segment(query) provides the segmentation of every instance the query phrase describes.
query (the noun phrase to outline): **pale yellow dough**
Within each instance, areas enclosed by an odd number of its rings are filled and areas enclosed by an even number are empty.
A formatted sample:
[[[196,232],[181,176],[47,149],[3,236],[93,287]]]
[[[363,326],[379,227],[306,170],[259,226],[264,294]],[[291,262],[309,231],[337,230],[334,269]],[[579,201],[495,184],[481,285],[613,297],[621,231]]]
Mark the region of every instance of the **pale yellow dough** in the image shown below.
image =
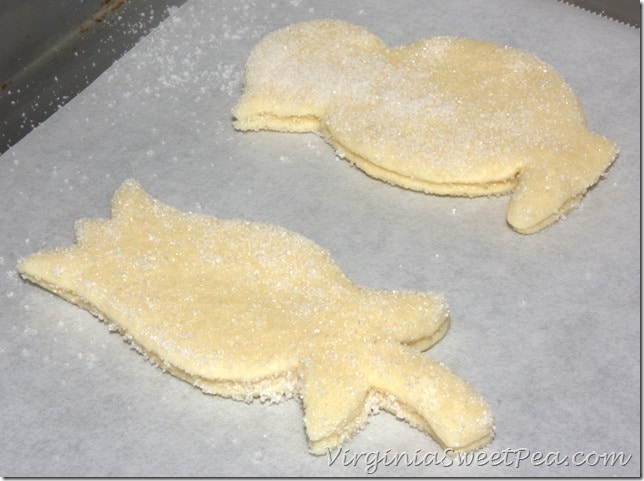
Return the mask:
[[[63,249],[37,253],[21,261],[18,269],[25,278],[86,309],[114,327],[164,369],[210,393],[246,400],[259,399],[277,401],[296,395],[302,398],[310,450],[321,455],[350,439],[366,422],[369,414],[382,407],[433,436],[444,447],[459,450],[473,450],[489,443],[494,431],[489,407],[471,386],[446,367],[420,354],[443,337],[449,324],[447,303],[439,293],[384,291],[361,288],[346,278],[327,252],[298,234],[270,225],[234,220],[224,220],[180,212],[148,196],[135,181],[126,181],[113,198],[111,219],[83,219],[76,224],[76,245]]]
[[[595,184],[617,155],[617,147],[609,140],[587,130],[580,104],[570,87],[551,67],[524,51],[480,41],[449,37],[438,37],[391,49],[363,28],[340,21],[321,20],[289,26],[268,35],[252,51],[246,65],[243,94],[233,111],[235,127],[240,130],[272,130],[290,132],[319,132],[339,153],[371,176],[406,188],[441,195],[476,196],[513,192],[508,206],[507,221],[519,233],[534,233],[549,225],[576,206],[587,189]]]

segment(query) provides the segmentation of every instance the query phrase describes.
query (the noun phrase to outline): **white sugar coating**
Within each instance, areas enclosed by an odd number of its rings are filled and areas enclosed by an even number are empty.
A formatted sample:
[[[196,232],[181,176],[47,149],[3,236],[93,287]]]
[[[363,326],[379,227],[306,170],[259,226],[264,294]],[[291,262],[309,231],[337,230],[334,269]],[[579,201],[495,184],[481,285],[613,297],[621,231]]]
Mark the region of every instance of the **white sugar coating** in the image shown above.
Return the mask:
[[[339,21],[321,20],[288,26],[265,37],[252,51],[246,64],[243,95],[233,111],[237,130],[318,131],[338,153],[372,176],[409,189],[443,195],[480,196],[515,191],[508,208],[508,221],[518,232],[531,233],[546,227],[566,213],[599,178],[618,153],[614,143],[587,130],[581,107],[569,86],[550,66],[524,51],[480,41],[450,37],[439,37],[389,49],[374,35],[360,27]]]
[[[66,249],[37,253],[20,262],[21,275],[93,313],[160,368],[210,393],[245,401],[257,399],[274,403],[296,395],[302,399],[311,451],[320,454],[353,436],[376,406],[389,410],[433,436],[443,446],[461,450],[477,449],[492,438],[492,419],[486,402],[463,380],[445,366],[419,354],[441,339],[449,326],[447,303],[441,294],[426,292],[384,291],[362,288],[349,281],[327,252],[300,235],[275,226],[238,220],[224,220],[181,212],[150,198],[135,181],[127,181],[114,196],[111,219],[84,219],[76,222],[76,245]]]

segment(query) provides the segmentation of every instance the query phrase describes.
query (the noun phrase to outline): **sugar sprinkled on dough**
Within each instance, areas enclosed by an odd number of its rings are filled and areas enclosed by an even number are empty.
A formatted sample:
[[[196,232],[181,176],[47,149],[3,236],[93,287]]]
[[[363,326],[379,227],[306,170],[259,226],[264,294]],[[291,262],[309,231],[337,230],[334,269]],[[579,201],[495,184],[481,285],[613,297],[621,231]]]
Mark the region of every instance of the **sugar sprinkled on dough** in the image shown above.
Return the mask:
[[[395,48],[387,48],[377,37],[360,27],[339,21],[322,20],[291,25],[268,35],[252,50],[246,65],[243,94],[233,111],[237,130],[317,131],[344,157],[372,176],[409,189],[443,195],[480,196],[515,191],[508,208],[508,222],[518,232],[533,233],[551,224],[576,205],[585,191],[599,179],[618,152],[612,141],[588,132],[581,107],[570,87],[550,66],[524,51],[480,41],[450,37],[438,37]]]
[[[323,454],[351,437],[364,424],[375,406],[388,410],[435,437],[443,446],[462,450],[477,449],[491,440],[493,427],[489,407],[471,386],[443,365],[419,354],[442,338],[449,324],[447,304],[440,293],[368,290],[351,283],[324,250],[306,238],[275,226],[238,220],[223,220],[181,212],[152,199],[134,181],[127,181],[113,199],[111,220],[85,219],[76,223],[76,244],[70,248],[33,254],[19,264],[21,275],[93,313],[123,335],[138,350],[164,370],[208,392],[246,401],[256,398],[274,402],[296,395],[302,398],[306,420],[306,429],[312,453]]]

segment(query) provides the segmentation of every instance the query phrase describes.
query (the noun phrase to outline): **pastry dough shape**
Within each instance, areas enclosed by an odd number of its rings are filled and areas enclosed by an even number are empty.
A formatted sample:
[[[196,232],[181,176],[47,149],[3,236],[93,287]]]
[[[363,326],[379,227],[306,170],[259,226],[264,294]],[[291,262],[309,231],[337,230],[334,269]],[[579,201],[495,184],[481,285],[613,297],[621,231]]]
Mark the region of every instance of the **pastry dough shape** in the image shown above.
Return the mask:
[[[250,401],[255,398],[274,402],[300,395],[305,413],[305,424],[311,452],[320,455],[346,441],[365,425],[369,414],[383,407],[434,437],[443,447],[469,451],[489,443],[494,432],[489,406],[468,383],[442,364],[420,354],[443,337],[448,327],[448,309],[442,294],[376,290],[359,287],[347,279],[325,250],[298,234],[271,225],[235,220],[224,220],[181,212],[150,197],[135,181],[126,181],[113,198],[111,219],[84,219],[76,222],[76,244],[68,248],[36,253],[19,262],[21,276],[80,306],[111,325],[164,370],[210,393]]]
[[[507,212],[507,222],[519,233],[534,233],[553,223],[578,204],[586,190],[596,183],[617,155],[617,147],[609,140],[587,130],[581,106],[570,87],[549,65],[523,51],[482,41],[451,37],[438,37],[391,49],[363,28],[340,21],[320,20],[292,25],[269,34],[252,50],[245,69],[243,93],[233,112],[236,130],[271,130],[289,132],[318,132],[344,157],[371,176],[413,190],[442,195],[471,196],[512,193]]]

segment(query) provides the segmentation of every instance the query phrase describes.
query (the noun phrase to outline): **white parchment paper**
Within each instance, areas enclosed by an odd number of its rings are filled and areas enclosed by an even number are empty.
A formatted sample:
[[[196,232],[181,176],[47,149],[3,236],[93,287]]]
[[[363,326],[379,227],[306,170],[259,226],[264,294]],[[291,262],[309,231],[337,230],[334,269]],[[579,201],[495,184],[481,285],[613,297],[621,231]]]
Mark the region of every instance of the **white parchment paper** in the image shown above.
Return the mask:
[[[228,0],[215,2],[191,1],[180,8],[92,85],[0,158],[1,251],[0,300],[0,475],[7,476],[365,476],[525,476],[640,475],[640,83],[639,30],[555,1],[488,0],[484,1],[250,1]],[[297,231],[329,250],[347,275],[359,284],[376,288],[443,291],[451,307],[452,327],[446,337],[428,353],[468,379],[493,406],[497,438],[477,458],[449,459],[431,438],[382,412],[341,450],[319,458],[308,454],[299,401],[247,404],[207,395],[155,368],[88,313],[18,278],[16,260],[39,249],[71,245],[76,218],[108,216],[111,196],[125,178],[135,178],[154,196],[181,209],[215,216],[269,222]],[[268,32],[294,22],[319,18],[336,18],[363,25],[392,46],[440,35],[473,37],[528,50],[554,66],[569,82],[582,102],[591,129],[614,140],[622,150],[616,162],[568,218],[533,236],[518,235],[505,225],[506,197],[473,199],[445,198],[410,192],[372,179],[335,156],[330,146],[313,134],[239,133],[232,128],[230,111],[240,94],[242,70],[251,48]]]

